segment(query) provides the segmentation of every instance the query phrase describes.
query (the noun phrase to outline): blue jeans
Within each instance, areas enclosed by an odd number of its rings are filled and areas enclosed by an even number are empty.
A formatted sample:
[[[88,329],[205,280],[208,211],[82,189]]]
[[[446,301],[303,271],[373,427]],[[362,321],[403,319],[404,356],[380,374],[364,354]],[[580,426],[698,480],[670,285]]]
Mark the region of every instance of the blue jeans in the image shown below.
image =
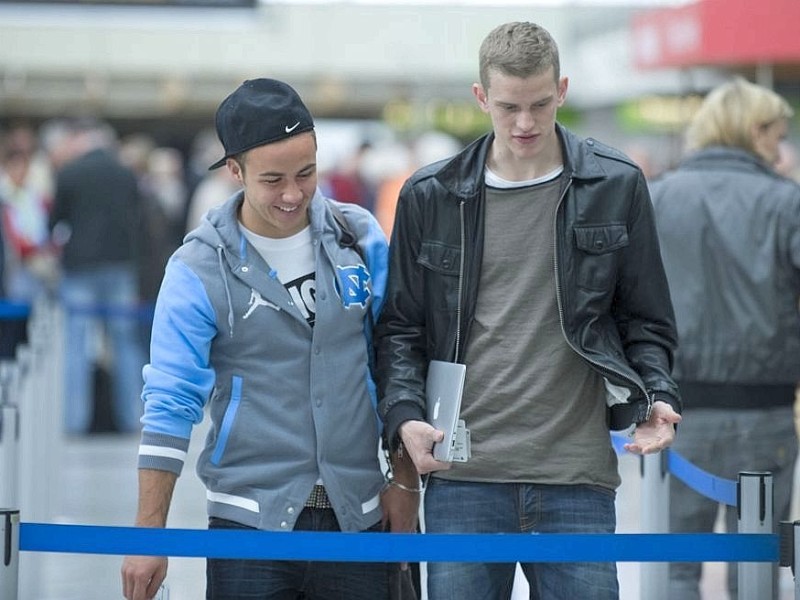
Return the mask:
[[[478,483],[449,481],[432,477],[425,493],[425,517],[426,531],[432,533],[614,533],[616,525],[615,493],[607,489],[584,485],[568,486],[504,483]],[[619,594],[615,562],[605,563],[520,563],[530,586],[530,598],[545,600],[617,600]],[[516,563],[458,563],[430,562],[428,566],[428,596],[430,600],[506,600],[511,597]]]
[[[65,361],[65,428],[68,433],[79,434],[88,432],[92,420],[94,401],[92,385],[92,368],[95,357],[91,334],[98,323],[104,327],[111,344],[115,424],[120,430],[126,432],[138,431],[141,413],[142,371],[145,361],[145,353],[139,337],[137,319],[138,295],[135,267],[121,264],[66,272],[61,285],[61,298],[66,310]]]
[[[207,559],[207,600],[341,600],[383,600],[388,598],[388,580],[390,564],[384,563],[330,562],[285,561],[222,559]],[[333,510],[304,508],[295,525],[294,531],[341,531]],[[243,525],[226,520],[212,517],[209,521],[209,529],[251,529]],[[367,531],[381,531],[382,526],[379,522]]]

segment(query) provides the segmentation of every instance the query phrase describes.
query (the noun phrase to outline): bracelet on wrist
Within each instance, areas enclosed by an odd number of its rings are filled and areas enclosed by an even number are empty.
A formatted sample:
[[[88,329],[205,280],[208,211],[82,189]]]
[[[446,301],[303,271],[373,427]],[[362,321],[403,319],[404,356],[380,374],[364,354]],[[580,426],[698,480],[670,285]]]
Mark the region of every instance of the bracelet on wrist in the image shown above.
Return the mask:
[[[386,478],[386,486],[393,486],[398,488],[409,493],[416,493],[418,494],[422,492],[422,487],[413,488],[405,485],[399,482],[392,478]]]

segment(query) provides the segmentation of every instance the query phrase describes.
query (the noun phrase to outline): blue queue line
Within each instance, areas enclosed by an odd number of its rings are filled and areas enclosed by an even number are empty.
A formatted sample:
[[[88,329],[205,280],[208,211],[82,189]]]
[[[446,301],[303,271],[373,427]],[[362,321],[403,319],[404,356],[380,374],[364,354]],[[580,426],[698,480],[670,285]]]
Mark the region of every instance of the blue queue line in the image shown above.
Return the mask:
[[[354,561],[373,562],[513,562],[517,561],[532,562],[777,562],[779,558],[779,536],[774,534],[433,534],[276,532],[239,530],[171,529],[30,523],[20,523],[20,551],[116,555],[139,555],[277,560]]]
[[[707,472],[693,464],[673,449],[666,450],[668,471],[674,476],[696,492],[719,503],[733,506],[737,506],[737,481],[721,478]],[[624,448],[627,439],[621,435],[613,434],[611,436],[613,446],[619,455],[626,452]]]
[[[20,550],[25,551],[97,554],[259,559],[388,562],[418,561],[493,562],[565,562],[588,561],[647,562],[777,562],[779,557],[779,538],[777,534],[490,534],[384,534],[284,532],[173,529],[20,523]],[[722,502],[735,501],[735,482],[717,478],[694,466],[672,450],[668,464],[688,486]],[[612,434],[612,441],[617,452],[624,452],[624,438]]]
[[[144,321],[152,321],[155,303],[148,302],[130,306],[115,306],[94,304],[90,305],[65,305],[65,309],[70,313],[98,317],[121,317]],[[31,303],[0,300],[0,321],[7,320],[17,320],[29,317],[31,310]]]
[[[0,300],[0,320],[18,320],[27,318],[30,314],[31,310],[31,306],[29,303],[17,302],[6,300]]]

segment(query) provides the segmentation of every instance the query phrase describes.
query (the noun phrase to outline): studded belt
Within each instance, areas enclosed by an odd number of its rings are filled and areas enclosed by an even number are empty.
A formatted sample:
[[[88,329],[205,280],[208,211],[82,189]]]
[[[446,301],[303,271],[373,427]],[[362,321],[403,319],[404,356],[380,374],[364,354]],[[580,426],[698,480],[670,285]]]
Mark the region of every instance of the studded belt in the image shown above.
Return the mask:
[[[321,509],[329,509],[333,507],[323,485],[315,485],[305,504],[305,507]]]

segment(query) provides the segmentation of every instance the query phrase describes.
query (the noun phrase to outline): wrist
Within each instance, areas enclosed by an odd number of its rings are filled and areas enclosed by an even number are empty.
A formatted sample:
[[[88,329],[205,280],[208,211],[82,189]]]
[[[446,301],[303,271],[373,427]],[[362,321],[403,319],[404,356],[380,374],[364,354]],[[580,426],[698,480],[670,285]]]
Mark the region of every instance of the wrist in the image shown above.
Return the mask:
[[[390,475],[385,478],[385,484],[384,489],[387,489],[389,487],[395,487],[408,493],[419,494],[423,491],[418,477],[416,484],[407,485],[399,481]]]

